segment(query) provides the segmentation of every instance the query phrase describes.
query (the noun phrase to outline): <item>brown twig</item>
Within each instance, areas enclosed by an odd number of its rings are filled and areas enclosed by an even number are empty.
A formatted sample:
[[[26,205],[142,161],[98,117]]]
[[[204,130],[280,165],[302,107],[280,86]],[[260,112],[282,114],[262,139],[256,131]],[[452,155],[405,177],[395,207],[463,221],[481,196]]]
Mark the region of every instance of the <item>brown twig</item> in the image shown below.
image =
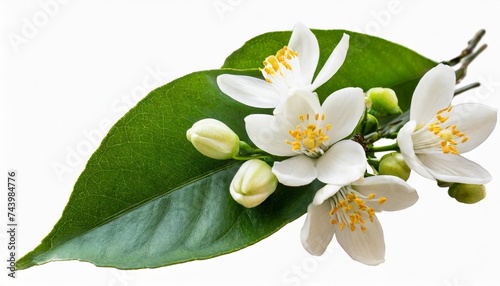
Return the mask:
[[[483,44],[478,50],[466,57],[462,59],[462,63],[460,68],[456,70],[456,82],[457,84],[465,77],[467,73],[467,69],[470,63],[482,52],[487,48],[487,44]]]
[[[468,46],[456,57],[448,61],[443,61],[442,63],[450,66],[454,66],[462,61],[462,59],[466,57],[471,54],[483,36],[484,36],[486,32],[483,28],[477,32],[476,33],[473,38],[468,41]]]

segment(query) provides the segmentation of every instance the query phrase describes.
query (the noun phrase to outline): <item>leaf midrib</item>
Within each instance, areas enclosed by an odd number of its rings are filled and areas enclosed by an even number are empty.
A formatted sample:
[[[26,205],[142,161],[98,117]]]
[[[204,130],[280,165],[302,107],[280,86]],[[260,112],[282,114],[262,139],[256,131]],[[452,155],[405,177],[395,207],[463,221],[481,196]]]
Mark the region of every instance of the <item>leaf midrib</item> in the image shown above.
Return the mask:
[[[61,246],[74,239],[85,235],[111,222],[120,217],[140,208],[145,205],[157,199],[168,195],[173,192],[183,188],[195,182],[209,177],[213,174],[223,171],[241,163],[242,162],[234,161],[234,162],[223,166],[212,171],[204,174],[200,176],[195,177],[188,181],[182,184],[163,193],[157,194],[141,201],[137,202],[133,204],[129,207],[105,219],[97,225],[68,239],[61,242],[56,245],[55,246],[51,240],[50,250],[49,251],[56,247]]]

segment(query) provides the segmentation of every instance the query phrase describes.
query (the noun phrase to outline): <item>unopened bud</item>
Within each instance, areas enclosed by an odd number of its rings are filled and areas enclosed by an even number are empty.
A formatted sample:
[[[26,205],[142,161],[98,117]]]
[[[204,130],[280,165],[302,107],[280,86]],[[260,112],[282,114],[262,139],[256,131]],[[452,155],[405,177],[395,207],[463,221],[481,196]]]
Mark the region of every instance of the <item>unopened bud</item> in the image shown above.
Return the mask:
[[[395,93],[392,89],[388,88],[383,88],[377,87],[379,88],[372,88],[366,92],[366,96],[370,99],[371,103],[371,108],[375,113],[376,116],[380,116],[401,114],[403,112],[398,105],[398,99]]]
[[[403,157],[400,153],[396,152],[392,152],[387,154],[382,157],[379,164],[378,173],[381,175],[389,175],[396,176],[406,181],[410,177],[411,169],[407,165]]]
[[[379,126],[379,123],[376,117],[370,114],[367,114],[366,119],[366,123],[364,129],[364,134],[369,134],[374,132],[378,130]]]
[[[474,184],[468,184],[454,183],[449,187],[448,192],[449,196],[456,199],[459,202],[469,204],[473,204],[478,202],[485,198],[486,194],[486,189],[484,185]]]
[[[256,159],[251,159],[253,160],[246,161],[240,168],[234,177],[230,185],[230,193],[234,200],[247,208],[251,208],[259,205],[269,196],[275,191],[278,181],[271,168],[268,164],[263,161]]]
[[[196,122],[186,133],[187,138],[199,152],[208,157],[219,160],[230,159],[239,152],[239,137],[225,124],[217,120],[208,118]]]

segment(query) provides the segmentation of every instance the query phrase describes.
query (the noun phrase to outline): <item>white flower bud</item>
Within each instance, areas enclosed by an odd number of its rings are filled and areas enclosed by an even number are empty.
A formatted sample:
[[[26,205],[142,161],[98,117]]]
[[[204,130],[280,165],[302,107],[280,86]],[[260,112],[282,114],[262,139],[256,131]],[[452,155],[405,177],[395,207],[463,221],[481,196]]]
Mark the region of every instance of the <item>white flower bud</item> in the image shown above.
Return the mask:
[[[398,105],[398,99],[395,93],[392,89],[388,88],[382,88],[372,88],[367,91],[366,95],[370,100],[372,105],[371,107],[376,113],[375,115],[383,116],[388,115],[402,114],[402,111]]]
[[[256,159],[251,159],[253,160],[246,161],[240,168],[234,177],[230,185],[230,193],[234,200],[247,208],[251,208],[259,205],[269,196],[275,191],[278,181],[271,168],[268,164],[263,161]]]
[[[217,120],[208,118],[196,122],[186,133],[187,138],[199,152],[208,157],[219,160],[230,159],[239,152],[239,137],[225,124]]]

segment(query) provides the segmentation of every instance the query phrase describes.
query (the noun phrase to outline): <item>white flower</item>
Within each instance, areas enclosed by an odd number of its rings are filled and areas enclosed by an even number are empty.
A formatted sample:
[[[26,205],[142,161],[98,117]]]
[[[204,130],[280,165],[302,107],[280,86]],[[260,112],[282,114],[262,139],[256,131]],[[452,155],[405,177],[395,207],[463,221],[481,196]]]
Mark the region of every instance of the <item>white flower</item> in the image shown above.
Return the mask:
[[[338,242],[351,258],[362,263],[370,265],[377,265],[384,262],[385,246],[383,231],[380,223],[375,214],[377,212],[402,210],[412,205],[419,199],[415,190],[401,179],[393,176],[385,176],[381,175],[367,178],[344,186],[327,185],[317,192],[313,202],[309,205],[306,219],[301,231],[301,240],[304,247],[308,252],[314,255],[322,255],[335,235]]]
[[[265,80],[247,76],[224,74],[217,77],[217,82],[221,91],[243,104],[260,108],[276,108],[274,112],[279,113],[288,97],[297,93],[312,98],[317,98],[317,94],[312,92],[331,78],[344,62],[347,53],[349,42],[349,36],[345,33],[342,38],[314,80],[312,80],[319,60],[319,46],[316,37],[303,23],[297,23],[294,28],[289,43],[274,55],[267,57],[264,62],[264,66],[261,70]]]
[[[482,104],[472,103],[459,104],[452,107],[451,102],[454,95],[455,83],[455,73],[451,67],[440,64],[425,74],[415,89],[411,103],[410,120],[400,129],[397,140],[402,154],[409,167],[425,177],[442,181],[475,184],[483,184],[491,181],[491,176],[483,167],[459,155],[473,149],[482,143],[491,133],[496,125],[497,111],[493,108]]]
[[[317,178],[322,182],[336,184],[344,184],[359,178],[358,171],[366,168],[365,152],[359,144],[350,140],[343,140],[352,133],[359,121],[365,109],[363,91],[358,88],[346,88],[330,94],[321,107],[318,100],[307,100],[304,96],[297,95],[290,97],[284,106],[283,113],[274,115],[258,114],[249,115],[245,119],[247,132],[252,142],[261,149],[273,155],[291,157],[280,162],[275,162],[272,169],[280,183],[289,186],[296,186],[307,185]]]

